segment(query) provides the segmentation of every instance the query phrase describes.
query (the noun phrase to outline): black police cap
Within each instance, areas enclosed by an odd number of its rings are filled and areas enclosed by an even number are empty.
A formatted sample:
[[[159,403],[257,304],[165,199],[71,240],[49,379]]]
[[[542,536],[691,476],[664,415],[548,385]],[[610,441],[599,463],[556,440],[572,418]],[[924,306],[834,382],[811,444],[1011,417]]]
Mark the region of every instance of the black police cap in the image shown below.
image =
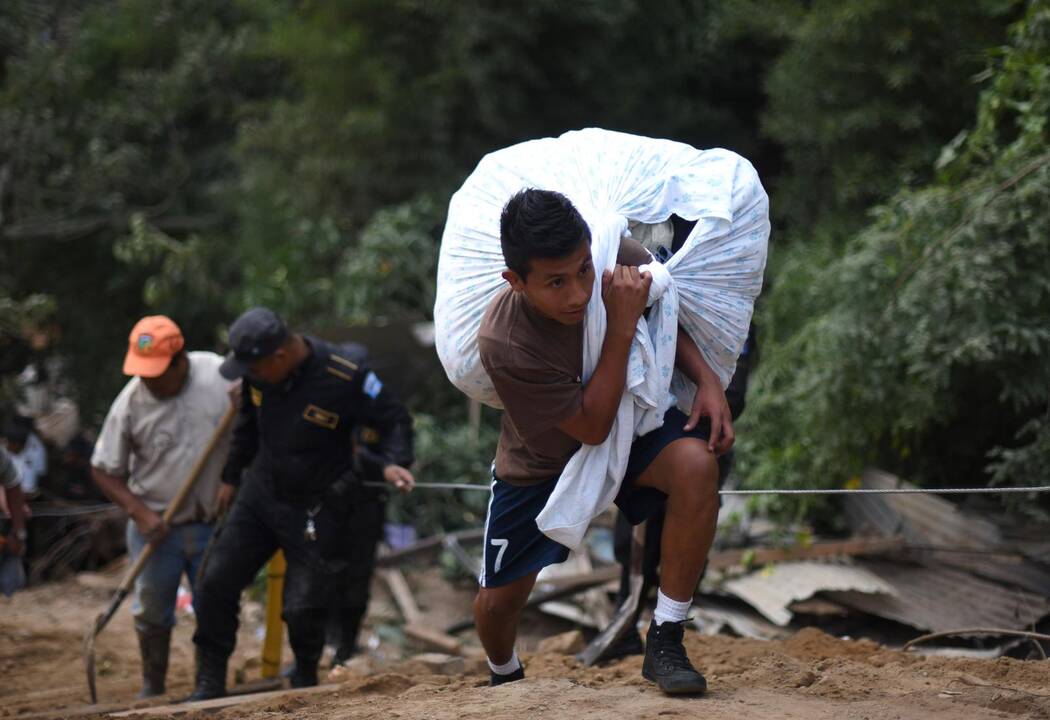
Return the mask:
[[[255,307],[240,315],[230,327],[229,336],[230,352],[220,367],[220,375],[231,380],[242,377],[246,374],[252,364],[276,351],[288,336],[288,331],[284,323],[273,311],[263,307]]]

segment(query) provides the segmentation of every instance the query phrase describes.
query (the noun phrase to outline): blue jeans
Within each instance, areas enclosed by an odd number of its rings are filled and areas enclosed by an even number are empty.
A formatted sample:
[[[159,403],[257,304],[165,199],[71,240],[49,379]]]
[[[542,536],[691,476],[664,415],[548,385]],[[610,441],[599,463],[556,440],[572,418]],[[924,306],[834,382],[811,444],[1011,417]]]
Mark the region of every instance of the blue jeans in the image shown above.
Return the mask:
[[[175,614],[177,592],[182,575],[186,573],[194,593],[198,570],[212,533],[213,525],[204,523],[188,523],[171,528],[167,536],[155,549],[135,582],[132,612],[137,627],[144,625],[163,627],[173,627],[176,621]],[[134,562],[147,543],[133,522],[128,520],[126,536],[130,562]]]

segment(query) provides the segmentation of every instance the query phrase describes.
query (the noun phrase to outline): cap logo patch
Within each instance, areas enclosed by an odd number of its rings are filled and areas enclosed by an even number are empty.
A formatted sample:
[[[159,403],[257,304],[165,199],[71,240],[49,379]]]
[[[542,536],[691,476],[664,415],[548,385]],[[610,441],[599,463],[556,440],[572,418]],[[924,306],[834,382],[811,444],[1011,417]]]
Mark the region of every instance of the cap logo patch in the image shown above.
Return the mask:
[[[153,348],[153,336],[146,334],[142,334],[138,336],[137,345],[139,352],[143,353],[147,353]]]

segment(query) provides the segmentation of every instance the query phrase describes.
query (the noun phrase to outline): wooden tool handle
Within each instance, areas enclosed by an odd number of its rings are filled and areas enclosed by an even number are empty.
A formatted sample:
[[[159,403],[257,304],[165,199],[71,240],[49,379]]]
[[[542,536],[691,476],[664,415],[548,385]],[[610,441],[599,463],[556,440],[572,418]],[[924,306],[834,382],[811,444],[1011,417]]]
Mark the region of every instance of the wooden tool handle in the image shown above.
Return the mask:
[[[176,495],[168,505],[162,516],[163,522],[168,525],[176,514],[180,511],[216,446],[231,424],[237,412],[237,407],[231,404],[220,420],[219,424],[213,432],[206,446],[197,459],[193,467],[185,478]],[[129,592],[132,585],[153,552],[154,548],[153,543],[148,543],[125,574],[118,591],[125,594]]]

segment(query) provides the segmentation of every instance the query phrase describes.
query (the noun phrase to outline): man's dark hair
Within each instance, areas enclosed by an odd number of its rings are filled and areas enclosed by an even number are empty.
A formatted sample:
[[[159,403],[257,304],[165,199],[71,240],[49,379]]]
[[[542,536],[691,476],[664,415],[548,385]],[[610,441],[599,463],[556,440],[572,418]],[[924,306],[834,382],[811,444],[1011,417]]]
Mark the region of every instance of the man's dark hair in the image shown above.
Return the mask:
[[[13,415],[4,421],[2,433],[3,437],[19,445],[24,444],[27,440],[29,435],[33,430],[34,424],[31,418],[18,415]]]
[[[502,212],[500,222],[500,237],[502,250],[506,265],[524,280],[530,269],[530,261],[534,258],[559,258],[570,254],[578,248],[581,242],[590,242],[591,236],[587,224],[568,198],[557,192],[529,188],[516,193],[508,202]]]

